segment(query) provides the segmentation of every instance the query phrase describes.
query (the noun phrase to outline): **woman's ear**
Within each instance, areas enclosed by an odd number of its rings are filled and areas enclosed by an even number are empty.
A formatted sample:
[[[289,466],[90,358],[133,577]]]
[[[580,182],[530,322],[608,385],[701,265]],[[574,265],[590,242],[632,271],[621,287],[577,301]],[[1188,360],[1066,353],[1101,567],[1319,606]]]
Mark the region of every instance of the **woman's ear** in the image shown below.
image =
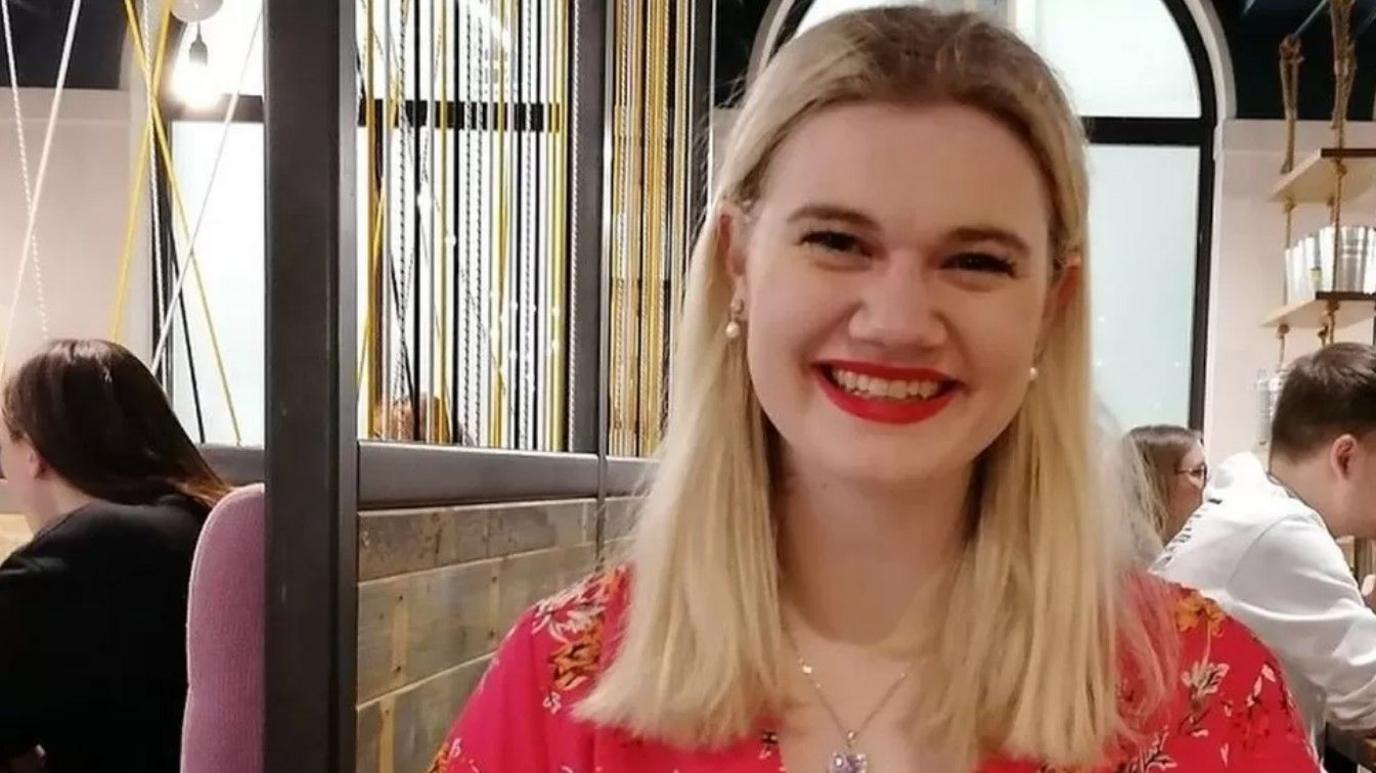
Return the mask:
[[[1044,306],[1041,328],[1036,350],[1036,360],[1040,360],[1045,336],[1059,313],[1065,308],[1080,289],[1083,276],[1079,253],[1071,253],[1064,260],[1060,269],[1053,278],[1048,290]]]
[[[721,259],[725,261],[725,268],[738,287],[745,280],[746,267],[747,218],[743,210],[737,204],[728,202],[721,207],[717,225]]]
[[[22,447],[23,457],[23,463],[30,478],[36,480],[46,475],[50,468],[30,443],[25,442]]]
[[[1062,267],[1052,284],[1048,296],[1049,311],[1054,313],[1065,307],[1079,290],[1083,277],[1081,256],[1077,251],[1065,257]]]

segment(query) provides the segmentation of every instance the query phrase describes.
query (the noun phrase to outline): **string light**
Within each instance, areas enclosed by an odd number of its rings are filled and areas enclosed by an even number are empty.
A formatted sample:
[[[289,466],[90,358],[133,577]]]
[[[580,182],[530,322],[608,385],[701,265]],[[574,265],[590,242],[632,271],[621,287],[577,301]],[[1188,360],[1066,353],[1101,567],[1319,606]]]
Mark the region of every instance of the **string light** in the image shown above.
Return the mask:
[[[196,26],[196,36],[188,48],[186,55],[178,65],[175,86],[178,97],[189,107],[196,109],[203,109],[213,106],[221,96],[215,84],[209,64],[209,51],[201,32],[201,26],[198,22]]]

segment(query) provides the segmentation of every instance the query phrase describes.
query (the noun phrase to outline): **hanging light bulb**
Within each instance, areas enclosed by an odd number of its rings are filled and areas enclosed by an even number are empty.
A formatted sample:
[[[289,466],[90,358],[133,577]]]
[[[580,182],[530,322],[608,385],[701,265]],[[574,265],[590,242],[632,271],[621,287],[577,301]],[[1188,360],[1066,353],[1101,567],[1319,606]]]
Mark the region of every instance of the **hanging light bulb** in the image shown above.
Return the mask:
[[[206,20],[216,13],[221,7],[223,0],[174,0],[172,11],[177,18],[187,24],[197,24]]]
[[[221,95],[216,87],[209,65],[209,54],[198,23],[196,30],[196,37],[190,45],[186,55],[179,64],[177,73],[176,90],[179,98],[188,106],[194,108],[206,108],[216,103]]]

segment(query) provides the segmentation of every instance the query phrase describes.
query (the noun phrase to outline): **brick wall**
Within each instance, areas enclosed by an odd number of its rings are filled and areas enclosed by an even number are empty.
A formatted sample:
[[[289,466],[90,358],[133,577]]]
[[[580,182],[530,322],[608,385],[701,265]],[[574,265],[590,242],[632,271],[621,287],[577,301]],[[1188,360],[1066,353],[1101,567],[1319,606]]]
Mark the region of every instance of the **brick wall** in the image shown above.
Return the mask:
[[[528,606],[578,580],[594,568],[599,557],[598,532],[602,527],[602,552],[613,558],[620,555],[631,520],[632,500],[609,500],[601,509],[594,500],[582,500],[362,513],[359,528],[358,772],[363,773],[423,773],[451,723],[514,619]]]

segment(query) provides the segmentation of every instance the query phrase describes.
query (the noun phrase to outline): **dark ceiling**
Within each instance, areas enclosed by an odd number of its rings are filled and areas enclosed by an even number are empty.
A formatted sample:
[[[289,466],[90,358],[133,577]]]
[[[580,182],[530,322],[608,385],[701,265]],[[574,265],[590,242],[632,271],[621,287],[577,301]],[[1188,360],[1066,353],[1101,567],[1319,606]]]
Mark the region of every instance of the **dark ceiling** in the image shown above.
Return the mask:
[[[1211,0],[1222,23],[1233,65],[1238,118],[1277,118],[1282,114],[1276,49],[1284,36],[1303,26],[1324,0]],[[71,0],[1,0],[10,3],[14,26],[20,83],[27,86],[52,86],[55,81]],[[68,85],[75,88],[117,89],[125,23],[120,0],[91,0],[83,4]],[[740,85],[768,0],[717,0],[717,102],[732,103]],[[1319,13],[1301,37],[1305,58],[1300,77],[1300,114],[1305,119],[1324,119],[1329,114],[1332,99],[1331,34],[1326,13]],[[1376,90],[1376,0],[1357,0],[1353,26],[1358,32],[1358,74],[1352,99],[1350,118],[1370,121]],[[7,69],[0,66],[0,85],[8,85]]]
[[[1282,39],[1307,23],[1301,42],[1304,59],[1300,70],[1299,103],[1301,119],[1323,119],[1329,117],[1332,107],[1334,80],[1332,70],[1332,32],[1326,9],[1315,16],[1316,7],[1327,4],[1314,0],[1212,0],[1223,27],[1234,69],[1238,118],[1276,118],[1281,116],[1282,107],[1277,52]],[[1376,0],[1356,0],[1352,18],[1353,33],[1357,36],[1357,74],[1349,109],[1349,119],[1372,120],[1376,94]]]
[[[18,78],[22,86],[53,87],[56,81],[72,0],[8,0],[13,26]],[[68,86],[73,88],[110,89],[119,87],[121,58],[126,23],[121,0],[93,0],[83,3],[69,69]],[[8,69],[0,52],[0,86],[8,86],[10,82]]]
[[[1282,38],[1302,27],[1323,0],[1211,0],[1225,32],[1234,71],[1237,118],[1278,119],[1282,114],[1277,53]],[[744,78],[755,37],[769,0],[717,0],[717,103],[734,104]],[[1331,30],[1325,10],[1310,23],[1301,38],[1305,58],[1300,75],[1300,114],[1303,119],[1325,119],[1330,115],[1332,100]],[[1371,120],[1376,94],[1376,0],[1357,0],[1353,15],[1353,32],[1360,31],[1357,48],[1358,67],[1349,114],[1354,120]]]

